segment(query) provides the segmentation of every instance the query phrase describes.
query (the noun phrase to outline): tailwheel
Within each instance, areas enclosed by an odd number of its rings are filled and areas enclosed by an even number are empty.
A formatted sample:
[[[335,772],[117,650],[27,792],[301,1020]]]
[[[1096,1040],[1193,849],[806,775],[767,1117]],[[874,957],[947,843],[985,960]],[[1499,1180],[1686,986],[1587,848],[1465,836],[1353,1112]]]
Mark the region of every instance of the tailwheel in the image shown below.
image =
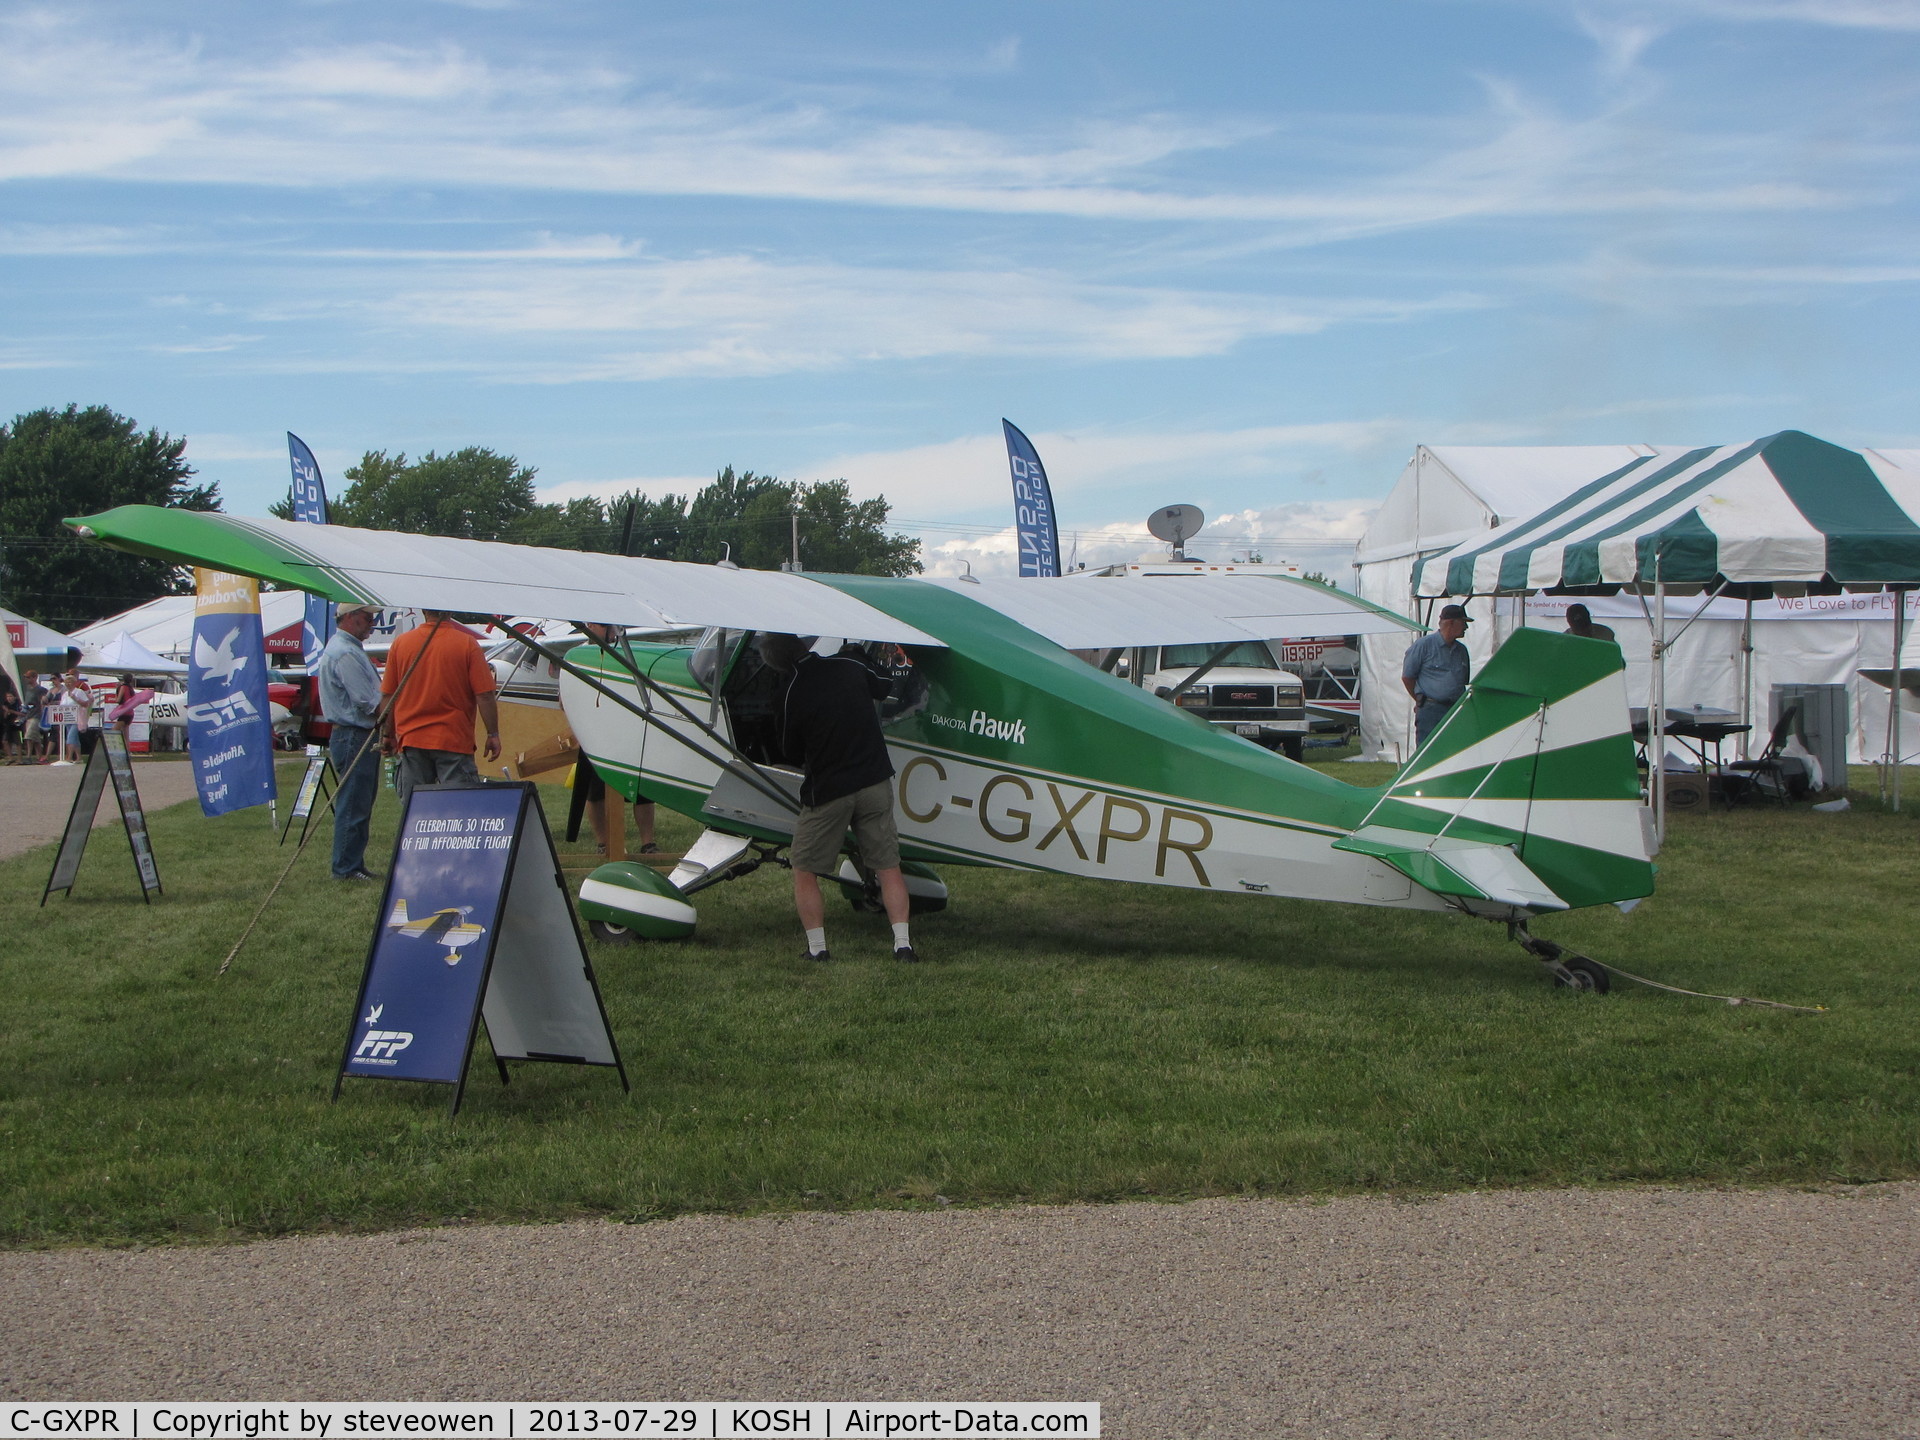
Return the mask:
[[[1559,962],[1554,975],[1556,986],[1599,994],[1609,993],[1610,978],[1605,967],[1587,957],[1571,956]]]
[[[1547,968],[1557,986],[1585,993],[1604,994],[1610,990],[1610,977],[1606,968],[1598,962],[1546,939],[1530,934],[1523,920],[1508,921],[1509,935]]]

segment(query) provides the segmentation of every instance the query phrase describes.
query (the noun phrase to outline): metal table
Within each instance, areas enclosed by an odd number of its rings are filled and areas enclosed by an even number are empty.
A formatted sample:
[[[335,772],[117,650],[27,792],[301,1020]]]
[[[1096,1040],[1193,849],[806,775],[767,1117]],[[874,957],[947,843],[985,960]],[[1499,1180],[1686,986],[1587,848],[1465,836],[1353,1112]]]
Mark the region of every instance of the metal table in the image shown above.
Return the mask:
[[[1708,777],[1709,790],[1718,789],[1722,798],[1732,804],[1721,748],[1725,739],[1752,731],[1752,725],[1741,723],[1736,712],[1701,706],[1675,706],[1666,708],[1665,736],[1681,743],[1682,748],[1698,758],[1697,770]],[[1631,733],[1639,747],[1642,766],[1650,772],[1652,760],[1647,749],[1652,736],[1647,707],[1632,707],[1630,711]]]

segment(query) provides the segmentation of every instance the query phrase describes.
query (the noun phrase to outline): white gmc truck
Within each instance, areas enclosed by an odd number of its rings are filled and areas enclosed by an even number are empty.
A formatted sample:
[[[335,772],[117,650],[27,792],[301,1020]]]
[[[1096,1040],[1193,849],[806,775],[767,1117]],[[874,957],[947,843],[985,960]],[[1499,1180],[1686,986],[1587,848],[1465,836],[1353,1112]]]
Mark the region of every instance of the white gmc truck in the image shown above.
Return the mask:
[[[1185,691],[1175,694],[1179,686],[1218,651],[1218,645],[1194,644],[1154,647],[1144,651],[1142,685],[1214,725],[1254,741],[1268,749],[1281,749],[1290,759],[1301,760],[1304,740],[1311,727],[1301,678],[1281,668],[1268,641],[1244,641]]]
[[[1291,759],[1301,760],[1305,737],[1312,728],[1301,677],[1283,667],[1269,641],[1245,641],[1182,693],[1173,693],[1220,648],[1214,645],[1193,644],[1143,648],[1139,653],[1141,676],[1127,676],[1175,705],[1266,748],[1281,750]],[[1215,562],[1148,556],[1134,562],[1071,572],[1071,578],[1154,578],[1196,575],[1261,574],[1300,578],[1299,566],[1286,564]],[[1123,663],[1117,672],[1128,673]]]

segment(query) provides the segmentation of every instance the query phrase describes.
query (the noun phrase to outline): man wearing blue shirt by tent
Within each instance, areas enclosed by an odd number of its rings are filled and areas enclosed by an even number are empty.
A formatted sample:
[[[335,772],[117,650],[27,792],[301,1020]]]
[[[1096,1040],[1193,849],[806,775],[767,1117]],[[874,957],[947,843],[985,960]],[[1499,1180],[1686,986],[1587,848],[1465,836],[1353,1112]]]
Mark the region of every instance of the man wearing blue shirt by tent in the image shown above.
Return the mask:
[[[332,875],[344,882],[370,882],[379,878],[364,865],[371,813],[377,794],[381,758],[378,746],[369,742],[379,721],[381,702],[380,679],[363,646],[377,621],[378,607],[349,603],[338,608],[335,631],[324,648],[318,666],[320,696],[324,717],[332,727],[329,747],[336,778]]]
[[[1462,638],[1470,621],[1464,606],[1452,603],[1441,610],[1437,628],[1415,641],[1404,655],[1402,671],[1403,684],[1414,701],[1416,744],[1422,744],[1456,700],[1463,694],[1470,676],[1470,657]]]

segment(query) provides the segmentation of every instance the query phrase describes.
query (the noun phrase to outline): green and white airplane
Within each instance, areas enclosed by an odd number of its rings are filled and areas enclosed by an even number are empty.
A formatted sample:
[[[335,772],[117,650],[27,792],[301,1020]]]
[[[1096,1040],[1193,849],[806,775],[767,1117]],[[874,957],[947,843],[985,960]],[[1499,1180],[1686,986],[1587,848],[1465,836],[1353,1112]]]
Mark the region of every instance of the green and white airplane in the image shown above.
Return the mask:
[[[1607,989],[1606,968],[1527,932],[1536,914],[1637,900],[1653,892],[1653,873],[1618,647],[1531,629],[1513,634],[1399,774],[1383,787],[1355,787],[1220,731],[1073,654],[1155,645],[1232,645],[1254,637],[1415,629],[1411,622],[1326,587],[1274,577],[1170,577],[1129,583],[937,580],[762,572],[129,505],[67,522],[81,534],[135,553],[239,573],[348,602],[600,622],[616,628],[709,626],[701,645],[584,644],[560,656],[562,703],[581,746],[612,787],[666,804],[708,827],[670,878],[637,867],[589,879],[581,908],[601,935],[682,933],[692,922],[685,896],[778,858],[790,835],[799,777],[766,760],[753,735],[774,698],[754,672],[751,635],[776,630],[862,644],[897,680],[882,716],[894,762],[898,823],[912,886],[929,905],[945,902],[933,864],[998,866],[1150,884],[1408,909],[1459,911],[1499,922],[1565,986]],[[660,929],[608,902],[622,885],[655,889],[681,929]],[[858,901],[863,875],[852,855],[841,878]]]

